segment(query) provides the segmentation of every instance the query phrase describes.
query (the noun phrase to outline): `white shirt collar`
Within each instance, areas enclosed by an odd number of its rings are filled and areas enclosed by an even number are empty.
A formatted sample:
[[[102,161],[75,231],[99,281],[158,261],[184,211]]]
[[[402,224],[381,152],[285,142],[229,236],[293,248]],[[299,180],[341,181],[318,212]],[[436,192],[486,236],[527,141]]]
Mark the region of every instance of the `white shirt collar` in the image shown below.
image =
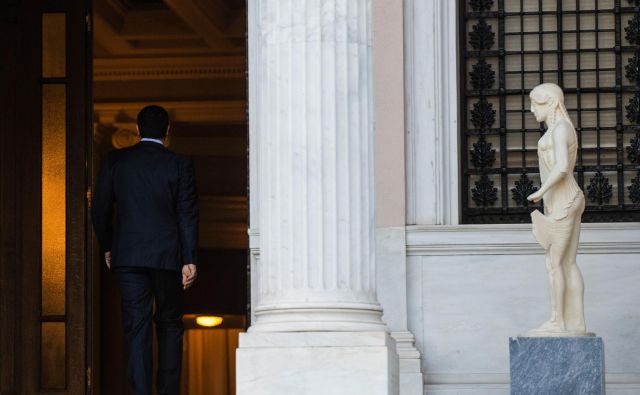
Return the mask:
[[[164,143],[161,139],[147,138],[141,138],[140,142],[141,141],[151,141],[159,144],[164,145]]]

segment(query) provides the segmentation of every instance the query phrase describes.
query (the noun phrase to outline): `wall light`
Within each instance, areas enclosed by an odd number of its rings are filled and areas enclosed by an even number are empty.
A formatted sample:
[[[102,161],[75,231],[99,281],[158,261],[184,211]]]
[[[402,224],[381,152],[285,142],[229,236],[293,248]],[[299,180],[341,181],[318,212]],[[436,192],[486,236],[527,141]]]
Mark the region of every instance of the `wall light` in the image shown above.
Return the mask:
[[[219,325],[223,322],[223,318],[218,316],[198,316],[195,320],[197,325],[204,327],[214,327]]]

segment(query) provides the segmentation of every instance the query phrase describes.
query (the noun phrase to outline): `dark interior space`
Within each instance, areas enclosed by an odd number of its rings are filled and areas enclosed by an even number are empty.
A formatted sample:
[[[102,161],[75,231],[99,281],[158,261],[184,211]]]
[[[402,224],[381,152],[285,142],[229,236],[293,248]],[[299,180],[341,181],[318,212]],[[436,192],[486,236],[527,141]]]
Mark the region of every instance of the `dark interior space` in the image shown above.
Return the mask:
[[[93,142],[92,157],[94,177],[106,152],[132,145],[138,141],[134,131],[137,112],[147,104],[159,104],[169,111],[172,124],[166,146],[175,152],[190,156],[194,162],[200,206],[200,232],[197,282],[185,294],[185,334],[182,381],[182,393],[192,395],[234,395],[234,355],[238,333],[246,327],[247,299],[247,159],[245,2],[241,0],[93,0]],[[100,368],[95,374],[102,395],[120,395],[128,393],[118,291],[113,276],[101,262],[94,245],[94,265],[99,274],[94,280],[100,315],[95,318],[93,331],[99,342],[96,358]],[[207,329],[195,323],[198,316],[221,316],[222,324]]]

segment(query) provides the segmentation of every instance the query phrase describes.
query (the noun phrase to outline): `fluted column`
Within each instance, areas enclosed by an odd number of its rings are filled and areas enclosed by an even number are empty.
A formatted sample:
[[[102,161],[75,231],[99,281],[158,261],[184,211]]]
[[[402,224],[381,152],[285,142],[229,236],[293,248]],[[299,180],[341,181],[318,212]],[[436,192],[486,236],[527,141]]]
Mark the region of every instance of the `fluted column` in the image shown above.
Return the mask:
[[[374,212],[371,0],[262,0],[257,3],[258,21],[256,48],[258,60],[255,91],[257,102],[254,112],[259,134],[258,163],[260,243],[259,285],[260,293],[255,322],[249,331],[346,331],[385,330],[375,292],[374,238]]]

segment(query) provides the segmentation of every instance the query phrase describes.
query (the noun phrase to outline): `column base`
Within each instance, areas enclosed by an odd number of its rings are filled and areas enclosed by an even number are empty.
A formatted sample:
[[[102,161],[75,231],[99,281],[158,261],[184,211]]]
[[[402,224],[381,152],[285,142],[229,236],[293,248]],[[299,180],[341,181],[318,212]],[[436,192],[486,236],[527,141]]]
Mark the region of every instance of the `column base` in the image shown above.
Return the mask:
[[[241,333],[236,357],[237,395],[280,395],[284,394],[311,395],[341,394],[350,395],[398,395],[399,387],[399,365],[395,342],[387,332],[307,332],[271,333],[263,332]]]
[[[415,346],[415,339],[412,333],[408,331],[391,332],[391,335],[396,342],[396,349],[399,359],[399,371],[400,395],[423,395],[424,391],[424,383],[423,374],[421,370],[421,366],[420,353]]]
[[[256,322],[251,325],[248,332],[303,332],[385,332],[389,330],[382,320],[382,310],[379,304],[365,303],[333,302],[312,303],[305,302],[303,303],[282,303],[275,305],[259,305],[255,310]]]

